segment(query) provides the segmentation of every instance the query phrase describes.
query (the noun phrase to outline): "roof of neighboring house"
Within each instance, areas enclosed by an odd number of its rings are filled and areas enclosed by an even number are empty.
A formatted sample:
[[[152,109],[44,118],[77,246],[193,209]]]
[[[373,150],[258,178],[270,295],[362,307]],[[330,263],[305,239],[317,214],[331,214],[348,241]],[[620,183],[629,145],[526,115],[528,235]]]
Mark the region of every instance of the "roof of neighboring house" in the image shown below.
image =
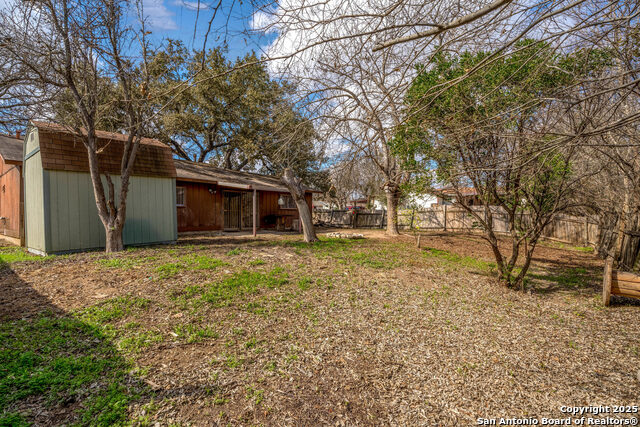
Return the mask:
[[[462,196],[472,196],[477,195],[477,192],[475,188],[471,187],[459,187],[458,190]],[[455,189],[450,187],[446,188],[441,189],[442,194],[452,195],[456,195],[457,193]]]
[[[0,135],[0,155],[4,159],[5,163],[12,164],[22,164],[23,150],[23,144],[22,140],[11,136]]]
[[[89,172],[89,165],[87,151],[82,139],[74,131],[52,123],[34,121],[30,124],[38,130],[41,155],[43,168],[50,170],[60,170],[80,172]],[[171,148],[157,140],[148,138],[141,138],[132,172],[132,176],[176,177]],[[100,173],[120,174],[124,143],[128,140],[128,135],[97,130],[98,158]]]
[[[278,177],[258,174],[215,167],[207,163],[197,163],[178,159],[174,160],[178,180],[216,184],[222,187],[226,187],[242,189],[254,189],[264,191],[285,192],[289,192],[286,186],[282,183]],[[306,186],[305,190],[311,192],[318,192]]]

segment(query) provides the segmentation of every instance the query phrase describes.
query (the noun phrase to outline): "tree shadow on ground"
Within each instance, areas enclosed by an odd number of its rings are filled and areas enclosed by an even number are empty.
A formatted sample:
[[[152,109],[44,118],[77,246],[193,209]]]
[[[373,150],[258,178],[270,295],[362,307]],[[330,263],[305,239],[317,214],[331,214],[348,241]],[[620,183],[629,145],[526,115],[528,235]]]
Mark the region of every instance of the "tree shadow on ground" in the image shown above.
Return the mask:
[[[527,288],[537,293],[545,294],[555,292],[566,292],[568,291],[585,295],[595,293],[599,290],[602,277],[602,271],[594,267],[589,268],[569,263],[552,262],[550,263],[546,259],[546,265],[535,266],[526,274]]]
[[[575,264],[558,262],[539,268],[534,271],[530,271],[527,275],[527,286],[534,292],[542,294],[548,294],[556,292],[568,292],[586,296],[600,297],[602,291],[603,269],[596,267],[576,267]],[[611,305],[640,306],[640,299],[623,297],[612,295],[611,300]]]
[[[601,264],[603,265],[603,260],[577,258],[573,258],[569,256],[553,259],[548,257],[540,256],[535,253],[532,259],[532,263],[534,264],[542,265],[541,264],[553,266],[554,268],[561,269],[583,268],[589,270],[602,270]]]
[[[128,403],[140,395],[143,389],[143,384],[128,374],[130,368],[128,362],[120,355],[103,329],[98,325],[87,323],[62,310],[20,278],[11,267],[0,259],[0,425],[114,425],[126,419]]]
[[[268,242],[268,241],[259,237],[255,238],[251,237],[243,238],[215,237],[202,236],[204,237],[192,236],[194,237],[181,237],[175,245],[176,247],[180,247],[196,245],[204,245],[214,247],[222,247],[244,245],[254,242]]]

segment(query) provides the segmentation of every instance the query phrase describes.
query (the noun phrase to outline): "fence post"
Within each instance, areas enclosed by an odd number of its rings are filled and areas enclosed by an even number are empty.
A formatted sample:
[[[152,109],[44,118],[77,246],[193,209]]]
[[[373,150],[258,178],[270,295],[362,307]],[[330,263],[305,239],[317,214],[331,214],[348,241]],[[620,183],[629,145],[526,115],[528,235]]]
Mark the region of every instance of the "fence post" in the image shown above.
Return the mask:
[[[332,225],[333,225],[333,217],[334,211],[335,210],[331,209],[330,214],[329,224]]]
[[[386,215],[386,210],[383,210],[381,217],[380,225],[380,229],[383,229],[384,227],[384,223]]]
[[[358,212],[356,211],[355,210],[352,216],[352,228],[356,228]]]
[[[605,265],[603,281],[603,292],[602,296],[604,305],[609,307],[610,301],[611,289],[612,285],[613,263],[613,257],[608,256],[606,260]]]
[[[412,211],[412,214],[410,224],[409,230],[412,230],[413,228],[415,213],[415,207]]]
[[[584,236],[585,242],[584,246],[588,246],[589,244],[589,225],[588,218],[586,215],[584,218],[584,225],[585,231]]]
[[[447,229],[447,206],[445,203],[444,208],[444,222],[444,231],[448,230]]]

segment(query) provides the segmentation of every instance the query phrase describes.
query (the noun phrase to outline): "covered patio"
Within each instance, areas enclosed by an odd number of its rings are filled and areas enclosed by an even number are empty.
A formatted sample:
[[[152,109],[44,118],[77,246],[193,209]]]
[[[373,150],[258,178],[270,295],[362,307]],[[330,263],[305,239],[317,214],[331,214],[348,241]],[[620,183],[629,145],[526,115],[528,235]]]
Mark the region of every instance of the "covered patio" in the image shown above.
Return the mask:
[[[176,208],[179,233],[211,231],[236,232],[246,231],[255,235],[262,229],[285,231],[300,231],[301,227],[297,208],[288,190],[277,177],[218,168],[207,164],[175,160],[177,176],[176,185]],[[312,192],[318,192],[308,187],[304,196],[311,211],[312,205]]]

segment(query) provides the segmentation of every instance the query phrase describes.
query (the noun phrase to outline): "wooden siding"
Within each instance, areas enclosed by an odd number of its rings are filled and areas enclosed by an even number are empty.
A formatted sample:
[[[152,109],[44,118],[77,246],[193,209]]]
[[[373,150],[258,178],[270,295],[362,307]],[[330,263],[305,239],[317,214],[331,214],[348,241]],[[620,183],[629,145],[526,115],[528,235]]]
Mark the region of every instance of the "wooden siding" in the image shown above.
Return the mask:
[[[28,135],[25,139],[25,143],[24,156],[26,156],[31,153],[35,150],[39,148],[39,134],[37,129],[31,128]]]
[[[104,247],[105,243],[105,235],[104,228],[98,214],[90,176],[86,172],[44,171],[45,190],[49,197],[45,207],[47,215],[47,238],[46,252],[51,253],[90,249]],[[124,245],[134,245],[164,242],[177,240],[177,233],[174,211],[175,203],[175,181],[171,178],[145,177],[133,176],[130,180],[129,192],[127,198],[127,213],[123,235]],[[119,191],[119,176],[112,176],[118,195]],[[102,181],[106,188],[106,179]]]
[[[177,181],[176,185],[185,188],[185,206],[176,207],[178,222],[178,232],[203,231],[210,231],[223,230],[224,222],[223,195],[224,191],[240,191],[236,189],[226,189],[218,187],[214,184],[196,183],[188,181]],[[291,220],[299,218],[297,209],[280,209],[277,202],[280,195],[288,193],[258,191],[258,228],[275,228],[275,224],[268,226],[264,224],[264,217],[270,215],[290,215],[287,226],[291,227]],[[251,229],[251,213],[243,212],[243,229]],[[252,202],[252,191],[241,191],[247,194],[243,208],[244,212],[250,207]],[[312,202],[312,193],[307,193],[306,198],[310,210]],[[209,192],[210,188],[215,191],[215,195]]]
[[[281,194],[288,194],[290,193],[270,192],[260,192],[259,196],[260,218],[261,219],[268,215],[287,215],[288,217],[286,221],[286,227],[291,227],[292,220],[299,218],[299,214],[297,209],[281,209],[278,203],[278,199]],[[312,209],[312,193],[307,193],[305,196],[310,212]],[[265,228],[276,228],[275,224],[270,225],[264,225]]]
[[[25,146],[25,156],[35,153],[24,164],[24,184],[26,245],[29,249],[43,253],[67,252],[104,247],[105,241],[105,230],[98,216],[91,179],[89,173],[58,170],[43,170],[38,130],[31,127]],[[175,179],[170,177],[134,176],[130,179],[126,219],[123,235],[124,245],[149,244],[177,240],[177,232],[175,210]],[[117,194],[119,191],[119,175],[112,175]],[[106,188],[106,179],[102,181]]]
[[[216,189],[216,185],[208,184],[177,181],[176,186],[185,187],[185,202],[184,206],[177,207],[177,220],[179,232],[221,230],[223,226],[223,212],[221,191]],[[213,195],[209,190],[216,191]]]
[[[0,156],[0,219],[0,235],[7,236],[16,239],[22,240],[22,214],[23,209],[22,204],[23,201],[21,197],[22,193],[21,165],[6,164]]]
[[[24,200],[25,246],[30,249],[40,252],[45,252],[46,248],[45,236],[44,191],[43,172],[41,160],[41,153],[38,152],[26,160],[23,165],[23,174],[25,195]],[[27,137],[25,147],[25,156],[30,154],[38,149],[38,133],[36,129],[31,129]]]

